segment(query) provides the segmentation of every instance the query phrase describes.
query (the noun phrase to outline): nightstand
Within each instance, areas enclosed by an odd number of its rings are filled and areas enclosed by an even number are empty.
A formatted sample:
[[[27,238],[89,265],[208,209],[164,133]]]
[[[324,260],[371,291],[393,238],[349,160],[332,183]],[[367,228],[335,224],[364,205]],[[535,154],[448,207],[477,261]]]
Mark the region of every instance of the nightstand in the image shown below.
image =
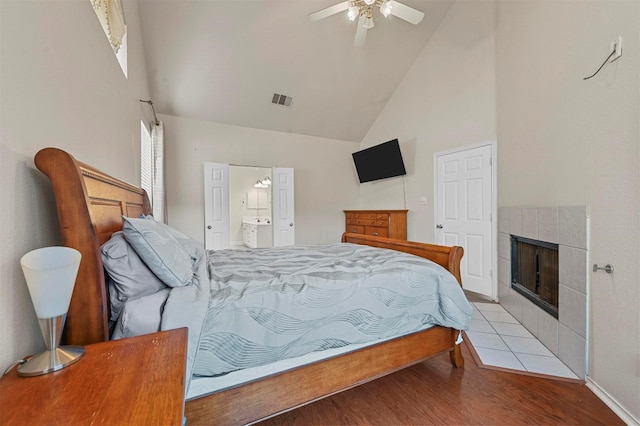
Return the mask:
[[[130,338],[87,345],[84,357],[76,363],[54,373],[32,377],[18,377],[16,367],[0,380],[0,424],[14,425],[91,424],[116,425],[179,425],[183,424],[186,359],[187,329],[182,328]]]

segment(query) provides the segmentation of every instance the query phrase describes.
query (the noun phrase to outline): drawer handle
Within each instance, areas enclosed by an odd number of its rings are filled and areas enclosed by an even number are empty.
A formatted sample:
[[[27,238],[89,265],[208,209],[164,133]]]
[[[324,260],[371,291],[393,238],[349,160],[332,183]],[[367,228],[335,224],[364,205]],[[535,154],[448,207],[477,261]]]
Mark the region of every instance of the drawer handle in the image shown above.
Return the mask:
[[[357,230],[355,229],[353,230],[352,230],[349,232],[356,233],[357,233]]]
[[[373,235],[374,236],[378,236],[379,235],[378,232],[374,232]]]

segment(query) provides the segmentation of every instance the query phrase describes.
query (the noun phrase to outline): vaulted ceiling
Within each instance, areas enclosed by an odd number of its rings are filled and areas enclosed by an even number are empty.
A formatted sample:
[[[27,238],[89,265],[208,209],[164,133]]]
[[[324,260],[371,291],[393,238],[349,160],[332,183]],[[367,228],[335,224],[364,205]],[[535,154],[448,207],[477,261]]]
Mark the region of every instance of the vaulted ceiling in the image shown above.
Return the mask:
[[[385,18],[376,11],[374,15],[375,28],[369,30],[364,46],[354,47],[356,23],[348,20],[345,11],[314,23],[307,19],[308,14],[335,4],[341,0],[140,0],[139,4],[146,63],[152,99],[158,113],[240,126],[360,142],[452,5],[454,0],[404,0],[400,2],[426,13],[421,24],[414,25],[393,16]],[[294,97],[290,108],[272,104],[273,93]]]

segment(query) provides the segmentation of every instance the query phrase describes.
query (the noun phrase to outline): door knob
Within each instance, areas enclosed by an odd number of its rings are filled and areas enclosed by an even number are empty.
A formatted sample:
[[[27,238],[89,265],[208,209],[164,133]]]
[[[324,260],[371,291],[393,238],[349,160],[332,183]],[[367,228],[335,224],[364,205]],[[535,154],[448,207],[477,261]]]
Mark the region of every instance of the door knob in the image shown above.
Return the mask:
[[[293,223],[290,223],[289,226],[292,227],[293,227]]]
[[[210,224],[208,227],[207,225],[207,229],[210,229],[208,230],[212,229],[212,227]]]
[[[437,224],[436,228],[439,229],[443,229],[443,225],[441,224]]]

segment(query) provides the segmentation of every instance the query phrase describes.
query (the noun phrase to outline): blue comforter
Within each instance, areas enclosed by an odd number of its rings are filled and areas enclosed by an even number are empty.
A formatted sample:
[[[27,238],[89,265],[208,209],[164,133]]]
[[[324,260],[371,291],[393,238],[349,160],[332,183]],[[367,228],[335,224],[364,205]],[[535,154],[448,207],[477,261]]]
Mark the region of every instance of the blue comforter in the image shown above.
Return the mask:
[[[190,328],[191,363],[194,375],[213,376],[327,349],[340,347],[355,343],[366,343],[415,332],[438,324],[462,330],[469,328],[472,310],[455,278],[442,267],[419,257],[404,253],[354,244],[334,244],[318,246],[287,247],[268,249],[211,251],[207,253],[206,266],[209,283],[202,279],[194,289],[174,289],[165,309],[163,328],[186,320],[203,322]],[[179,318],[171,319],[172,312]]]

